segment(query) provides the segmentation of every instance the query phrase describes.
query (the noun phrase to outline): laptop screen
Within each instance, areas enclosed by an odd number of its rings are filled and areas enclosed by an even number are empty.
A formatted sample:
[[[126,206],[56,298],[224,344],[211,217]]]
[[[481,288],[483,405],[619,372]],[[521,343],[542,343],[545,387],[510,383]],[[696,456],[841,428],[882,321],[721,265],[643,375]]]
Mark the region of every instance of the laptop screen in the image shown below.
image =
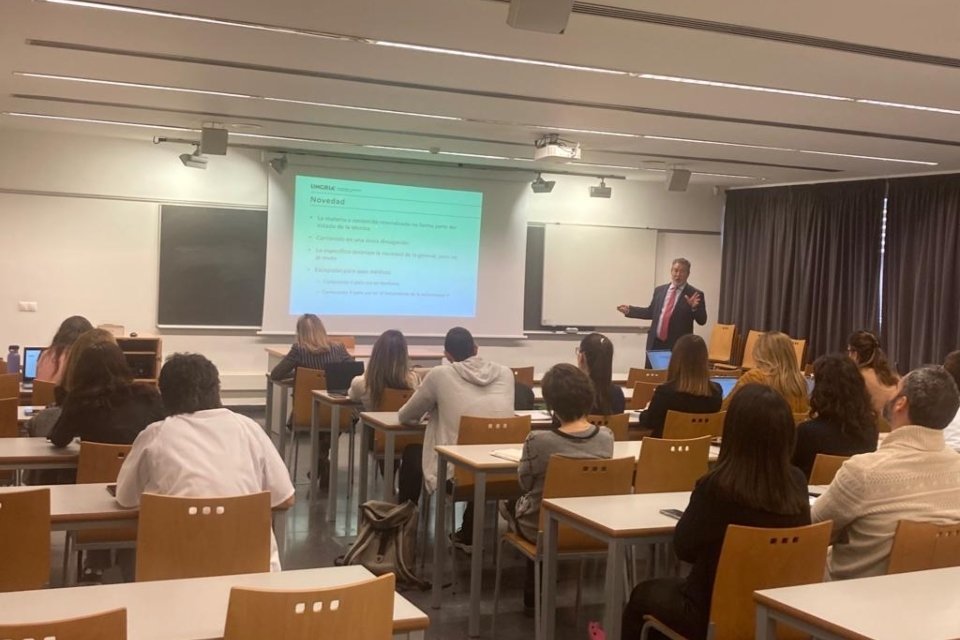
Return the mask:
[[[29,382],[36,378],[37,364],[40,356],[44,349],[43,347],[25,347],[23,355],[23,378],[24,382]]]
[[[363,362],[357,361],[345,361],[347,362],[333,363],[324,366],[327,390],[333,393],[345,394],[349,388],[353,377],[362,376],[364,372],[364,366]]]
[[[731,377],[711,377],[711,381],[719,384],[722,390],[722,397],[726,398],[732,390],[738,381],[737,378]]]
[[[664,370],[668,369],[671,356],[671,351],[667,350],[657,350],[655,351],[647,351],[647,357],[650,362],[652,369],[657,370]]]

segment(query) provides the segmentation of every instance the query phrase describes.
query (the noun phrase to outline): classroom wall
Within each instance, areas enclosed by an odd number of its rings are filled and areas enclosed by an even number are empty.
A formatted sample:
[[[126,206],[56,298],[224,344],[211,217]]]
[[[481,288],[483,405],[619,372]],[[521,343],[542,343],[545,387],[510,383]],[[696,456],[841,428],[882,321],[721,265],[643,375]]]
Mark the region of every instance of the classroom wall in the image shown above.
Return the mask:
[[[46,345],[62,318],[79,312],[95,323],[118,323],[141,334],[155,334],[159,202],[266,208],[268,171],[257,152],[231,149],[228,156],[211,158],[206,172],[183,167],[175,157],[187,149],[174,145],[155,145],[148,141],[0,128],[0,213],[4,238],[0,261],[0,344]],[[719,232],[722,215],[722,196],[714,195],[711,187],[692,185],[687,193],[667,193],[661,182],[614,181],[611,200],[588,198],[587,188],[594,180],[560,177],[552,195],[526,193],[516,205],[529,222],[558,222]],[[224,389],[237,398],[262,399],[265,347],[289,344],[285,338],[257,336],[255,332],[178,330],[161,332],[165,352],[190,351],[205,353],[220,367]],[[560,360],[571,361],[579,337],[549,335],[514,341],[481,342],[482,354],[509,365],[533,365],[541,370]],[[611,334],[617,350],[615,369],[623,371],[642,362],[645,333]],[[670,259],[684,238],[671,233],[658,257],[658,283],[666,280]],[[698,262],[690,255],[700,279],[690,278],[698,287],[710,273],[719,278],[720,265]],[[37,301],[37,313],[18,312],[17,301]],[[651,292],[638,292],[635,302],[644,304]],[[708,314],[716,316],[716,297],[708,304]],[[580,259],[589,260],[589,247]]]

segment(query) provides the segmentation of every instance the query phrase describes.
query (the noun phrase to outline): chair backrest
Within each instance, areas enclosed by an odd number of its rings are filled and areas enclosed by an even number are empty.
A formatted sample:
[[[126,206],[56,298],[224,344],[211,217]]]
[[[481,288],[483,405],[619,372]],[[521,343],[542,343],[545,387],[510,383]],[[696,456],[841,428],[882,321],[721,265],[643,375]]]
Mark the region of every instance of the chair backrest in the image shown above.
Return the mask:
[[[119,445],[82,441],[78,460],[76,484],[99,483],[111,483],[116,482],[119,471],[133,445]]]
[[[50,638],[68,640],[127,640],[127,613],[125,608],[69,619],[45,622],[9,625],[0,625],[0,638],[7,640],[45,640]]]
[[[312,419],[312,390],[326,390],[326,376],[323,370],[314,369],[303,367],[297,367],[295,373],[293,395],[293,426],[309,427]],[[326,407],[326,426],[330,424],[330,418],[329,407]]]
[[[753,592],[757,590],[817,583],[823,580],[832,522],[826,521],[818,524],[794,528],[758,528],[730,525],[727,529],[718,565],[711,603],[710,620],[715,640],[737,640],[754,637],[756,619]],[[778,628],[777,638],[809,638],[809,635]]]
[[[554,454],[550,457],[544,482],[543,498],[581,497],[630,494],[635,466],[633,456],[613,459],[570,458]],[[598,540],[565,526],[560,526],[558,534],[558,549],[562,552],[598,548]],[[544,523],[544,513],[541,508],[540,521],[541,531]]]
[[[699,438],[704,436],[723,437],[723,428],[726,412],[722,411],[714,413],[690,413],[668,410],[664,424],[663,437],[667,439],[681,440]]]
[[[415,391],[407,389],[396,389],[388,388],[383,390],[378,408],[379,411],[398,411],[412,396]],[[404,448],[412,443],[422,443],[423,436],[395,436],[395,456],[401,455]],[[374,430],[374,450],[377,455],[381,454],[385,451],[386,435],[382,430]]]
[[[295,591],[261,590],[236,587],[231,589],[223,640],[262,640],[268,638],[283,638],[287,640],[314,640],[320,638],[349,638],[353,640],[388,640],[393,637],[393,618],[395,579],[394,574],[390,573],[380,577],[358,583],[334,587]]]
[[[379,405],[377,411],[398,411],[413,395],[415,391],[408,389],[399,389],[387,388],[382,391]]]
[[[619,414],[603,415],[588,415],[587,420],[592,424],[609,428],[613,433],[615,441],[626,441],[630,438],[628,437],[629,421],[629,414],[624,413]]]
[[[630,410],[643,410],[651,400],[656,389],[662,383],[644,382],[641,381],[633,383],[633,393],[627,406]]]
[[[960,566],[960,523],[942,524],[901,520],[898,524],[890,553],[887,573],[890,574]]]
[[[531,415],[496,418],[461,416],[457,443],[462,445],[471,444],[492,444],[519,445],[524,442],[531,429]],[[455,486],[462,487],[473,483],[473,474],[456,465],[454,477]]]
[[[4,373],[0,375],[0,399],[13,398],[19,399],[19,382],[20,378],[19,373]]]
[[[333,342],[337,342],[342,344],[348,351],[353,351],[356,347],[356,340],[355,336],[328,336],[328,339]]]
[[[0,592],[40,589],[49,581],[50,572],[50,489],[31,490],[0,493]]]
[[[741,365],[741,369],[748,370],[756,367],[756,362],[753,354],[756,343],[763,332],[762,331],[750,330],[744,342],[744,347]]]
[[[270,569],[271,541],[271,514],[270,493],[264,492],[244,496],[200,498],[179,497],[142,494],[137,534],[136,581],[160,580],[264,572]]]
[[[659,384],[666,382],[667,376],[667,370],[659,370],[640,368],[629,368],[626,386],[631,387],[637,382],[645,382]]]
[[[877,427],[878,433],[890,433],[892,429],[891,425],[886,419],[881,416],[878,416],[877,421]]]
[[[529,387],[534,387],[534,366],[527,366],[525,367],[512,367],[511,370],[512,370],[516,381]]]
[[[733,355],[733,350],[736,334],[736,325],[731,325],[717,324],[712,328],[708,349],[708,359],[712,362],[729,362]]]
[[[812,485],[827,485],[832,482],[836,474],[845,461],[849,459],[849,456],[840,456],[818,453],[815,458],[810,474],[808,482]]]
[[[687,440],[671,440],[648,437],[643,439],[634,481],[634,493],[653,493],[683,491],[692,491],[698,479],[708,471],[709,454],[712,436],[705,436]]]
[[[797,339],[791,338],[799,367],[802,371],[805,368],[804,361],[806,345],[806,339]]]
[[[0,437],[6,438],[19,436],[18,414],[19,398],[5,398],[0,400]]]
[[[32,384],[31,404],[37,406],[47,406],[55,403],[55,390],[57,383],[50,381],[35,379]]]

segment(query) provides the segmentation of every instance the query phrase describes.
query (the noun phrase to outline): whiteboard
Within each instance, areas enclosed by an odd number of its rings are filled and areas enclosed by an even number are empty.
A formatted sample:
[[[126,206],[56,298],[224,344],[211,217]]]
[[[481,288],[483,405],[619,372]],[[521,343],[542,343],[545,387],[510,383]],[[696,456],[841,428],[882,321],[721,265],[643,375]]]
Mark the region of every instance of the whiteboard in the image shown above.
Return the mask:
[[[619,227],[560,224],[552,224],[545,227],[543,268],[543,300],[541,324],[547,326],[582,327],[637,327],[638,320],[624,317],[616,308],[619,304],[647,305],[654,287],[658,234],[656,230]]]

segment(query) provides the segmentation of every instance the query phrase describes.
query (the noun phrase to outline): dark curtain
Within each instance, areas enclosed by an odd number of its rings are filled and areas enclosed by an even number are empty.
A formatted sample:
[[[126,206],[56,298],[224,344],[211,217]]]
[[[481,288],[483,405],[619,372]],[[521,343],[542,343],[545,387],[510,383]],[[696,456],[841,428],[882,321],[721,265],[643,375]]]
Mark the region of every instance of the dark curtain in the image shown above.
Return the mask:
[[[885,185],[883,181],[854,182],[728,191],[724,222],[719,322],[736,325],[742,337],[750,330],[781,330],[792,337],[807,339],[807,363],[826,353],[842,351],[850,331],[877,327],[882,216]]]
[[[948,352],[960,348],[960,175],[946,175],[890,180],[887,207],[887,227],[884,269],[884,341],[892,361],[896,363],[901,373],[926,363],[941,363]]]

